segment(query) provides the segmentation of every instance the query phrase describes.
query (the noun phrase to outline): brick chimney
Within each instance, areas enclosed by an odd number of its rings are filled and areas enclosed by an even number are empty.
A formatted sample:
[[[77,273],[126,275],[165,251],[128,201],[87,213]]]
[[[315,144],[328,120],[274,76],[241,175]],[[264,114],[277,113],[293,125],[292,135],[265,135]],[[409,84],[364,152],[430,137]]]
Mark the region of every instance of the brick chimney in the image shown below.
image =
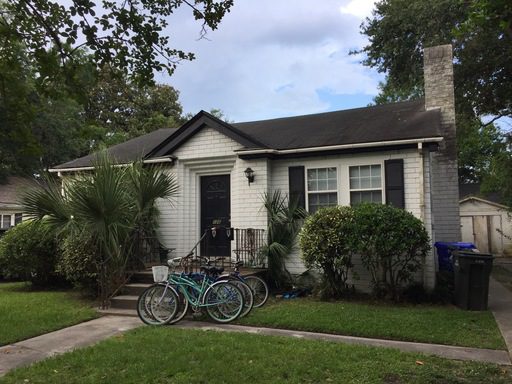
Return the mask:
[[[433,230],[434,241],[460,241],[460,229],[458,179],[456,133],[452,46],[446,45],[424,48],[424,74],[425,110],[439,109],[441,113],[441,130],[444,140],[440,144],[439,151],[432,153],[432,170],[431,174],[432,192],[431,200],[432,204]]]

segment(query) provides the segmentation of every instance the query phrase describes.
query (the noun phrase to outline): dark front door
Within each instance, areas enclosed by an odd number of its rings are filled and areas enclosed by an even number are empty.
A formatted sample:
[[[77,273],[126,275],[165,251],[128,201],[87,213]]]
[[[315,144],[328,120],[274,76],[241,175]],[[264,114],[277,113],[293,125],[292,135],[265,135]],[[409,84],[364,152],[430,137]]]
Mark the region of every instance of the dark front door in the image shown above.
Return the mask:
[[[210,230],[206,237],[201,244],[201,254],[207,256],[230,256],[230,232],[225,229],[230,227],[230,175],[220,175],[216,176],[203,176],[200,178],[201,190],[201,236],[206,230]]]

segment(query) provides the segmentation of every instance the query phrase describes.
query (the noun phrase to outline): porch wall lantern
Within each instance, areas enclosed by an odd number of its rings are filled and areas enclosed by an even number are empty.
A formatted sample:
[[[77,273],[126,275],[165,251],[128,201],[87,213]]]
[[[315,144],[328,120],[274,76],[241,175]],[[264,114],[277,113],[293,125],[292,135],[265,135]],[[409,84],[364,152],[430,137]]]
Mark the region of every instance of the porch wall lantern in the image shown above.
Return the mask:
[[[244,172],[245,175],[248,181],[249,186],[250,184],[250,183],[254,182],[254,172],[249,166]]]

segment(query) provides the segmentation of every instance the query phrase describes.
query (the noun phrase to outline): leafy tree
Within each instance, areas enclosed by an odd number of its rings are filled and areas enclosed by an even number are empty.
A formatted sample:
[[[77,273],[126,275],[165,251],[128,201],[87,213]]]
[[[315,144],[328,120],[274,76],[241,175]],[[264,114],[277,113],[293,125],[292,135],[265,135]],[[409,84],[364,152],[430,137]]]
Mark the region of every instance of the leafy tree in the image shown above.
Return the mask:
[[[132,82],[125,76],[110,68],[104,68],[98,73],[96,83],[91,88],[87,95],[84,118],[89,126],[96,127],[102,134],[100,138],[96,138],[91,146],[96,147],[102,142],[107,145],[112,145],[143,134],[162,128],[176,127],[185,122],[182,116],[182,107],[178,100],[179,94],[172,86],[160,84],[147,86],[142,86]]]
[[[422,88],[423,74],[422,62],[423,47],[451,43],[454,47],[454,63],[456,99],[464,103],[464,108],[459,108],[459,112],[475,111],[477,116],[488,114],[498,116],[512,116],[512,88],[509,83],[512,73],[512,63],[509,59],[512,55],[512,37],[509,32],[511,7],[507,2],[499,0],[503,5],[503,9],[491,1],[435,0],[427,2],[420,0],[382,0],[377,3],[372,18],[367,18],[361,27],[362,33],[368,36],[370,43],[358,52],[365,53],[364,64],[387,74],[386,82],[383,86],[384,93],[394,94],[402,92],[417,95]]]
[[[198,0],[191,2],[184,0],[135,0],[119,1],[103,0],[98,3],[87,0],[73,0],[66,2],[54,0],[3,0],[0,6],[0,24],[9,29],[11,35],[25,41],[30,56],[38,65],[38,69],[47,67],[48,52],[45,48],[51,48],[53,58],[57,57],[61,65],[73,62],[76,52],[85,47],[93,54],[92,61],[101,66],[110,65],[144,83],[152,82],[154,71],[166,70],[171,75],[179,60],[190,60],[194,58],[193,53],[171,48],[168,30],[170,17],[179,7],[186,6],[190,8],[196,20],[202,22],[201,37],[205,34],[207,29],[215,30],[224,16],[233,5],[233,0]]]
[[[386,74],[385,82],[380,84],[380,94],[374,99],[377,104],[415,99],[424,95],[423,82],[423,47],[451,43],[454,48],[454,60],[459,170],[459,179],[463,182],[483,182],[490,174],[490,169],[506,150],[503,134],[492,123],[482,124],[481,115],[490,114],[499,117],[512,115],[512,88],[509,80],[512,76],[512,62],[508,59],[512,54],[512,37],[510,33],[511,7],[506,1],[475,0],[471,1],[453,0],[435,0],[427,2],[419,0],[382,0],[377,3],[373,16],[365,20],[361,27],[362,33],[368,36],[370,43],[358,52],[366,55],[362,63]]]

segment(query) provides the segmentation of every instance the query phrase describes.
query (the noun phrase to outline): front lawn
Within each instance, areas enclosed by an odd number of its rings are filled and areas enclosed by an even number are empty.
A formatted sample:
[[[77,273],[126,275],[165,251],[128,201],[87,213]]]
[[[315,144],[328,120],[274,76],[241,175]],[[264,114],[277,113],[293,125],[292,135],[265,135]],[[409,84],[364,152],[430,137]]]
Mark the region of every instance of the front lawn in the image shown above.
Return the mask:
[[[96,311],[92,308],[91,304],[78,299],[75,294],[63,291],[39,291],[31,290],[30,284],[20,283],[1,283],[0,288],[0,346],[32,337],[91,319],[97,317]]]
[[[377,303],[373,304],[357,302],[323,302],[308,298],[306,299],[274,300],[263,307],[252,311],[249,316],[239,320],[240,324],[328,333],[355,336],[462,346],[495,349],[506,349],[504,341],[490,311],[478,312],[464,311],[452,306],[410,305],[393,305]]]
[[[95,346],[65,354],[10,373],[4,378],[4,383],[107,383],[111,384],[150,383],[306,383],[467,383],[505,384],[512,381],[511,369],[490,364],[455,361],[386,349],[307,340],[246,334],[177,329],[172,327],[143,327],[105,341]]]

